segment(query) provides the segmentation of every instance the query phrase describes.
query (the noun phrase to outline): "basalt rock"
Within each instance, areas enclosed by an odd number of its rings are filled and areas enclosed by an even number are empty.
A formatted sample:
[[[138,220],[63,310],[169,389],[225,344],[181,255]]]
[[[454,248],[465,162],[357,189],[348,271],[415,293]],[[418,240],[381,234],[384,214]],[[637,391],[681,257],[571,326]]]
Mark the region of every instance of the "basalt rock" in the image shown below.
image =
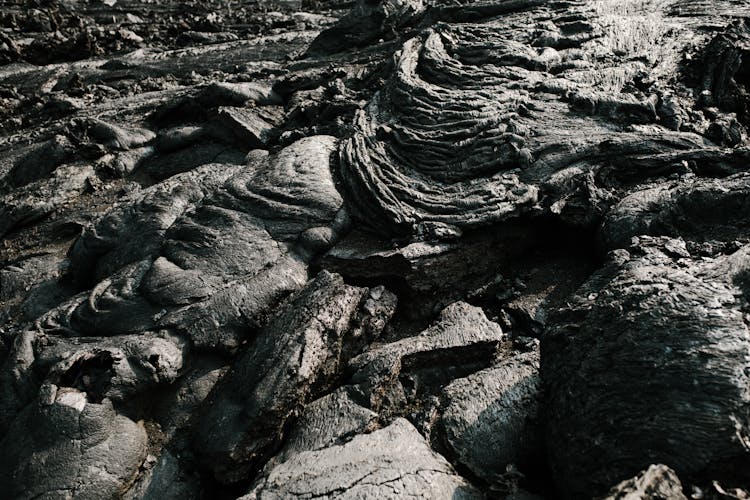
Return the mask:
[[[727,28],[725,32],[718,35],[705,48],[700,61],[704,64],[700,69],[702,88],[705,93],[701,96],[708,105],[716,105],[737,114],[740,119],[746,123],[750,120],[748,105],[748,93],[750,89],[750,70],[747,59],[750,55],[750,27],[746,19],[742,19]]]
[[[366,289],[345,285],[340,276],[323,272],[292,298],[271,322],[259,333],[258,337],[236,361],[233,367],[215,388],[194,423],[194,449],[221,482],[238,482],[267,460],[283,436],[286,423],[300,412],[304,405],[329,389],[339,376],[348,359],[378,337],[394,310],[396,297],[381,289]]]
[[[87,228],[70,251],[71,270],[76,282],[83,286],[98,282],[126,265],[144,258],[159,255],[165,231],[183,214],[224,183],[230,176],[238,171],[239,167],[209,164],[132,194],[129,198],[121,201],[114,207],[91,228]]]
[[[8,465],[0,473],[0,484],[7,495],[15,498],[60,497],[112,497],[120,495],[132,484],[147,453],[147,434],[142,426],[117,413],[108,399],[96,404],[88,400],[87,394],[74,388],[45,385],[40,389],[38,401],[31,403],[15,420],[0,444],[3,456]]]
[[[107,338],[65,339],[28,331],[19,334],[4,362],[5,372],[0,380],[0,390],[4,396],[0,408],[0,431],[6,431],[16,412],[31,402],[39,390],[40,384],[52,384],[58,387],[75,389],[88,401],[99,404],[105,399],[117,404],[119,408],[129,408],[136,412],[149,398],[149,392],[172,383],[182,375],[183,365],[188,349],[183,340],[165,333],[143,333],[136,335],[120,335]]]
[[[692,132],[671,132],[656,128],[658,93],[627,92],[617,80],[608,81],[616,73],[634,78],[641,63],[615,68],[603,61],[582,61],[585,50],[600,51],[619,43],[609,23],[620,24],[620,30],[637,21],[625,16],[622,20],[592,13],[582,5],[569,6],[566,13],[532,2],[516,2],[506,16],[477,23],[460,24],[438,23],[405,41],[394,55],[392,74],[382,89],[373,96],[366,108],[355,114],[353,136],[340,144],[341,174],[354,217],[378,232],[388,235],[417,234],[434,224],[448,224],[462,229],[489,225],[506,219],[534,213],[548,207],[559,214],[572,194],[570,184],[562,191],[555,184],[555,176],[574,166],[582,177],[614,163],[622,166],[650,157],[653,167],[639,169],[639,177],[646,178],[674,162],[674,156],[696,154],[712,145],[704,138]],[[650,36],[621,49],[622,55],[652,57],[657,43],[677,50],[679,42],[656,26]],[[605,209],[609,198],[603,186],[592,186],[596,193],[585,208],[593,219]],[[510,28],[517,18],[528,25],[538,18],[537,31]],[[630,125],[613,137],[614,121]],[[607,81],[608,89],[594,88],[595,81]],[[577,15],[590,21],[571,21]]]
[[[607,249],[626,248],[634,236],[643,235],[682,237],[695,242],[718,241],[731,241],[750,237],[750,227],[744,214],[750,209],[748,191],[750,184],[750,175],[743,173],[720,179],[687,179],[680,182],[668,182],[636,191],[622,199],[606,216],[602,229],[603,240]]]
[[[670,466],[682,479],[697,482],[710,478],[743,484],[747,479],[744,469],[750,457],[744,444],[750,407],[746,389],[747,381],[748,326],[747,319],[749,247],[745,246],[734,253],[707,261],[692,258],[681,241],[642,238],[629,250],[614,250],[610,262],[572,296],[569,306],[554,316],[542,343],[541,373],[545,394],[547,451],[559,487],[569,497],[607,492],[605,488],[636,473],[654,462]]]
[[[635,477],[624,481],[612,488],[606,497],[606,500],[615,500],[620,499],[635,500],[643,498],[666,499],[682,500],[687,498],[683,493],[682,485],[679,479],[673,470],[666,466],[660,464],[658,465],[652,465]]]
[[[245,168],[211,164],[173,178],[133,196],[133,200],[111,209],[92,230],[84,232],[71,251],[72,273],[81,284],[91,284],[101,279],[92,291],[47,314],[41,321],[42,328],[94,335],[105,329],[107,335],[163,327],[187,334],[199,347],[236,349],[247,327],[258,327],[276,301],[301,287],[307,279],[306,262],[332,244],[349,221],[328,169],[329,158],[336,143],[333,137],[312,137],[301,140],[272,156],[261,154],[252,156]]]
[[[306,451],[315,451],[346,442],[359,434],[363,434],[376,429],[378,414],[357,404],[351,397],[345,387],[334,392],[312,402],[305,408],[286,439],[285,444],[280,453],[274,457],[273,462],[282,462],[299,453]]]
[[[394,38],[398,33],[424,13],[426,5],[420,0],[387,0],[383,2],[358,1],[352,10],[336,22],[334,26],[324,31],[313,41],[308,49],[306,54],[327,54],[334,53],[376,42],[385,38]]]
[[[532,351],[506,359],[494,366],[450,383],[442,393],[445,407],[440,416],[438,427],[444,434],[444,438],[457,461],[471,470],[474,474],[491,483],[511,465],[526,471],[538,467],[543,453],[540,423],[538,413],[540,394],[538,368],[539,352]]]
[[[0,12],[0,458],[0,487],[10,497],[231,498],[246,492],[253,497],[428,497],[586,498],[610,495],[718,498],[747,492],[747,283],[750,57],[749,6],[746,0],[422,0],[166,2],[48,0],[30,5],[12,0]]]
[[[87,180],[93,176],[93,170],[90,166],[82,164],[76,164],[57,167],[50,177],[35,181],[0,197],[0,235],[3,236],[12,230],[22,226],[30,224],[44,218],[60,206],[73,200],[87,189]]]
[[[413,410],[420,411],[424,399],[435,395],[439,388],[451,380],[486,367],[496,359],[506,338],[499,325],[488,320],[481,309],[459,302],[445,308],[436,322],[420,334],[393,342],[374,346],[350,361],[348,369],[352,374],[350,379],[370,407],[387,415],[403,415]]]
[[[366,498],[427,497],[431,498],[460,499],[481,498],[481,494],[465,480],[456,474],[448,462],[434,452],[411,424],[403,419],[399,419],[387,427],[369,434],[358,436],[344,445],[334,446],[317,451],[299,453],[271,470],[243,499],[328,497],[338,495]]]

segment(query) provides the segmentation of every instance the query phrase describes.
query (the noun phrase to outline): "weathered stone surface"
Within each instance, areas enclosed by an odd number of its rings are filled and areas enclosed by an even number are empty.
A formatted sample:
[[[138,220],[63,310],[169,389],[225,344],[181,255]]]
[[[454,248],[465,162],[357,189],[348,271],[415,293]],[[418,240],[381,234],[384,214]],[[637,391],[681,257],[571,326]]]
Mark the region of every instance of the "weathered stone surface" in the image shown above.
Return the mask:
[[[140,475],[138,482],[122,497],[127,500],[134,499],[152,500],[171,499],[195,499],[200,498],[200,487],[196,478],[184,473],[178,461],[170,452],[165,450],[155,463]]]
[[[379,335],[395,307],[395,296],[381,289],[366,289],[345,285],[340,276],[323,272],[295,296],[260,333],[256,341],[237,359],[232,368],[209,397],[194,426],[194,450],[221,481],[237,482],[268,459],[283,436],[285,424],[300,412],[304,405],[330,387],[339,375],[347,360]]]
[[[254,110],[224,106],[218,109],[212,124],[217,129],[216,133],[230,141],[236,142],[242,149],[249,150],[266,147],[273,139],[275,131],[274,124],[269,122],[262,114]]]
[[[182,339],[165,333],[142,333],[135,335],[121,335],[105,338],[68,339],[46,335],[32,331],[27,331],[18,335],[2,365],[5,371],[0,378],[0,391],[3,396],[0,402],[0,431],[5,431],[16,413],[33,399],[38,391],[41,383],[53,384],[64,389],[73,388],[83,393],[90,402],[99,403],[105,398],[123,407],[137,407],[150,398],[149,392],[173,382],[181,375],[187,347]]]
[[[40,220],[65,203],[71,201],[86,190],[87,181],[93,174],[93,168],[89,166],[80,164],[75,164],[57,167],[50,177],[33,182],[0,197],[0,236],[4,236],[11,230]]]
[[[60,269],[61,260],[59,256],[48,254],[29,258],[17,263],[9,265],[0,269],[0,302],[11,300],[24,296],[33,286],[38,284],[45,280],[58,277],[60,273]]]
[[[179,379],[160,395],[159,400],[155,403],[156,408],[154,412],[155,420],[160,424],[162,432],[169,437],[173,437],[178,431],[186,426],[193,415],[228,369],[226,360],[219,357],[202,356],[192,361],[189,369],[183,370]]]
[[[704,262],[690,257],[682,243],[667,239],[652,241],[645,237],[629,251],[613,251],[610,262],[594,276],[572,297],[569,307],[559,311],[542,341],[541,373],[546,397],[546,437],[551,466],[561,489],[569,497],[606,492],[607,487],[635,474],[652,463],[663,463],[676,471],[683,480],[698,481],[703,477],[744,481],[744,468],[750,458],[744,443],[750,406],[747,391],[747,366],[750,341],[745,310],[748,299],[747,277],[750,247],[746,246],[731,255]]]
[[[79,284],[95,283],[111,275],[125,265],[149,257],[158,255],[163,241],[164,233],[177,219],[224,183],[229,177],[237,172],[240,168],[216,164],[209,164],[180,175],[146,189],[137,191],[111,209],[91,228],[87,228],[72,248],[70,254],[73,275]]]
[[[319,451],[303,452],[293,456],[285,462],[273,468],[243,499],[332,497],[351,498],[393,498],[416,497],[458,499],[481,498],[481,494],[456,474],[446,460],[432,451],[425,440],[409,422],[403,419],[399,419],[387,427],[369,434],[357,436],[351,441],[343,445],[326,448]]]
[[[542,453],[541,424],[538,413],[540,390],[538,371],[539,353],[533,351],[509,358],[492,367],[451,382],[444,390],[442,395],[445,406],[438,424],[449,447],[458,462],[467,467],[477,476],[489,482],[506,471],[506,467],[512,464],[521,468],[538,463]]]
[[[605,498],[609,500],[671,499],[678,500],[682,500],[687,498],[683,493],[683,489],[679,479],[673,470],[666,466],[661,464],[657,465],[652,465],[635,477],[624,481],[613,487]]]
[[[620,12],[613,6],[590,7],[583,4],[546,5],[538,2],[510,2],[496,7],[507,10],[503,17],[464,24],[436,23],[403,43],[394,57],[394,69],[386,85],[355,118],[355,136],[341,144],[340,152],[344,187],[353,201],[353,215],[376,231],[389,235],[418,234],[429,224],[449,224],[463,228],[486,225],[546,207],[566,219],[568,210],[575,210],[577,222],[593,221],[613,198],[612,188],[588,177],[614,164],[616,180],[625,180],[628,169],[646,178],[681,161],[698,157],[709,148],[719,157],[731,154],[689,130],[670,132],[650,126],[659,120],[655,108],[659,100],[659,89],[627,91],[619,82],[617,74],[631,78],[644,69],[641,62],[623,62],[654,58],[660,43],[668,50],[682,50],[681,42],[663,28],[658,20],[666,14],[656,5],[644,5]],[[644,20],[648,18],[650,34],[629,45],[620,40],[618,32]],[[604,60],[586,61],[580,57],[586,53],[613,52],[624,60],[619,68]],[[425,17],[460,18],[472,11],[436,9]],[[536,31],[514,28],[514,20],[528,23],[537,18]],[[651,68],[653,81],[668,71],[667,65]],[[613,136],[611,127],[615,121],[632,125]],[[568,181],[562,186],[556,177],[567,171]]]
[[[307,279],[306,262],[334,243],[349,221],[333,182],[328,165],[336,140],[331,137],[304,138],[273,156],[254,157],[251,166],[229,168],[215,163],[178,176],[134,196],[134,200],[115,207],[77,241],[71,253],[72,270],[80,284],[92,284],[101,279],[91,292],[77,296],[44,316],[38,324],[48,331],[67,331],[85,335],[107,335],[162,328],[186,333],[196,345],[212,349],[236,349],[249,327],[259,327],[271,307],[287,294],[300,288]]]
[[[346,389],[338,389],[332,393],[314,401],[307,405],[287,437],[284,446],[279,454],[274,457],[274,461],[282,462],[294,455],[301,452],[318,450],[338,444],[358,434],[362,434],[374,430],[378,417],[377,413],[361,406],[351,399]]]
[[[62,135],[57,135],[24,155],[15,162],[3,181],[11,186],[17,188],[45,178],[52,173],[55,169],[74,157],[75,153],[75,147],[67,137]]]
[[[330,28],[322,32],[311,44],[307,50],[308,54],[327,54],[339,52],[356,47],[375,42],[383,38],[391,38],[402,29],[423,14],[426,6],[422,0],[389,0],[382,2],[376,2],[358,1],[352,10],[340,19]]]
[[[731,241],[748,237],[750,230],[746,216],[749,208],[750,175],[745,172],[720,179],[692,179],[685,181],[665,183],[634,192],[618,203],[607,216],[602,227],[603,238],[607,249],[626,248],[633,236],[645,235],[681,237],[698,242],[712,241]]]
[[[119,150],[125,150],[137,148],[145,145],[152,141],[156,136],[154,132],[148,129],[132,127],[125,127],[113,124],[97,119],[88,119],[83,125],[86,135],[93,140],[108,149]]]
[[[142,426],[115,412],[109,399],[96,403],[89,401],[86,394],[73,388],[46,385],[41,388],[38,401],[32,403],[16,418],[0,444],[0,450],[7,465],[0,472],[0,485],[8,496],[15,498],[62,497],[66,496],[86,498],[118,496],[132,484],[146,455],[147,436]]]
[[[436,322],[418,335],[394,342],[371,346],[367,351],[352,359],[349,364],[349,371],[353,373],[351,380],[373,408],[401,414],[410,410],[407,400],[429,393],[452,379],[488,366],[494,360],[505,337],[499,325],[488,320],[482,310],[459,301],[445,308]]]
[[[171,2],[49,0],[36,3],[9,0],[0,12],[0,435],[3,485],[10,496],[32,497],[231,498],[255,484],[261,496],[461,496],[466,474],[490,498],[589,498],[659,462],[676,471],[691,497],[747,496],[746,405],[748,193],[750,102],[750,4],[745,0],[426,0]],[[59,406],[66,412],[106,411],[107,449],[89,461],[84,442],[104,434],[58,420]],[[533,437],[537,385],[532,351],[540,338],[544,344],[541,360],[546,443]],[[377,450],[346,466],[336,455],[365,443]],[[394,457],[385,437],[394,435],[415,446]],[[649,489],[650,473],[625,488]],[[427,445],[456,465],[449,472]],[[601,261],[612,250],[615,263]]]

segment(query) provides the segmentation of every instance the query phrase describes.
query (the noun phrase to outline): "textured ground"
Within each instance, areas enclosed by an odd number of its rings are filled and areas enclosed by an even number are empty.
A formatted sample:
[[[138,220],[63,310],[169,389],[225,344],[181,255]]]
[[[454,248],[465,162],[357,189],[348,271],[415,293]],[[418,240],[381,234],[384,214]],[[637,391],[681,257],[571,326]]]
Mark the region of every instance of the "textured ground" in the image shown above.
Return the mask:
[[[750,497],[750,4],[745,0],[423,0],[175,2],[0,1],[0,489],[7,498],[312,498],[713,499]]]

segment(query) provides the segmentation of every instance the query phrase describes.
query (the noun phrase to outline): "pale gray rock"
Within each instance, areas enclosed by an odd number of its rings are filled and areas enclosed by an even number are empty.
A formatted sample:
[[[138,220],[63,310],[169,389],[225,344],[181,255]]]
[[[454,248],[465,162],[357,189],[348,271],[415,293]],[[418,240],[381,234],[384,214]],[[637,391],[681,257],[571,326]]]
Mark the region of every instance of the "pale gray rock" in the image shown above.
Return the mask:
[[[644,500],[648,499],[661,500],[686,500],[681,482],[674,471],[665,465],[659,464],[650,466],[635,477],[624,481],[613,487],[603,500]]]
[[[357,436],[348,443],[319,450],[299,453],[271,470],[268,475],[260,480],[242,500],[284,498],[386,498],[480,499],[482,495],[464,479],[457,475],[451,466],[444,458],[432,451],[425,440],[409,422],[403,419],[399,419],[387,427],[369,434]]]

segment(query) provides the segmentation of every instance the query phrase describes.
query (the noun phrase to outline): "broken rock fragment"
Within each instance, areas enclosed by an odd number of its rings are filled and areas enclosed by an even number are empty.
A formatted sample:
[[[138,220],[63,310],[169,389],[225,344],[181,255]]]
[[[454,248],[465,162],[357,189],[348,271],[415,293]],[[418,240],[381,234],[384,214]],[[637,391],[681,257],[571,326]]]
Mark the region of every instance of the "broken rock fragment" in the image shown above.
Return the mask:
[[[436,393],[445,383],[486,367],[492,364],[505,337],[499,325],[488,320],[481,309],[462,302],[456,302],[445,308],[436,322],[418,335],[393,342],[373,345],[365,352],[351,360],[348,368],[352,375],[350,380],[369,403],[371,408],[399,415],[410,407],[406,402]]]
[[[250,493],[241,499],[246,500],[258,499],[335,497],[348,498],[381,498],[392,499],[409,497],[443,499],[475,499],[484,498],[482,494],[457,474],[445,459],[433,451],[415,428],[406,419],[398,419],[387,427],[369,434],[359,435],[344,445],[334,446],[317,451],[301,452],[274,468],[254,486]]]
[[[635,477],[624,481],[613,487],[603,500],[634,500],[649,499],[666,500],[670,499],[677,500],[686,500],[681,483],[675,472],[665,465],[659,464],[650,466]]]
[[[213,391],[193,425],[193,448],[208,468],[223,482],[236,482],[246,478],[269,458],[284,434],[286,422],[300,413],[304,405],[327,390],[340,375],[346,361],[379,335],[395,308],[395,297],[385,290],[354,287],[344,284],[341,277],[324,271],[297,293],[257,336]]]
[[[351,380],[361,386],[364,392],[371,395],[373,407],[378,407],[377,398],[387,386],[398,382],[400,376],[408,378],[408,383],[413,391],[421,391],[420,383],[437,386],[456,377],[458,372],[470,373],[491,363],[505,337],[499,325],[489,320],[481,309],[462,302],[455,302],[444,309],[435,323],[420,334],[393,342],[373,345],[365,352],[351,360],[348,368],[353,374]]]
[[[445,406],[438,425],[449,448],[455,456],[457,461],[485,480],[491,482],[511,464],[521,468],[538,464],[542,455],[540,423],[538,419],[539,391],[540,383],[538,373],[539,353],[533,351],[507,358],[496,365],[452,382],[443,391]]]
[[[339,444],[357,435],[373,430],[377,424],[378,414],[357,404],[350,396],[345,388],[341,388],[307,405],[287,437],[282,451],[273,459],[277,462],[281,462],[298,453],[305,451],[313,451]]]
[[[673,469],[683,481],[698,481],[704,478],[746,482],[750,454],[745,443],[750,415],[747,368],[750,345],[746,311],[748,300],[748,271],[750,267],[750,246],[710,260],[692,259],[680,240],[641,238],[631,249],[613,251],[609,263],[589,279],[570,300],[567,307],[554,314],[542,340],[541,373],[545,398],[546,438],[549,460],[557,483],[567,498],[606,493],[606,489],[654,463],[662,463]]]

